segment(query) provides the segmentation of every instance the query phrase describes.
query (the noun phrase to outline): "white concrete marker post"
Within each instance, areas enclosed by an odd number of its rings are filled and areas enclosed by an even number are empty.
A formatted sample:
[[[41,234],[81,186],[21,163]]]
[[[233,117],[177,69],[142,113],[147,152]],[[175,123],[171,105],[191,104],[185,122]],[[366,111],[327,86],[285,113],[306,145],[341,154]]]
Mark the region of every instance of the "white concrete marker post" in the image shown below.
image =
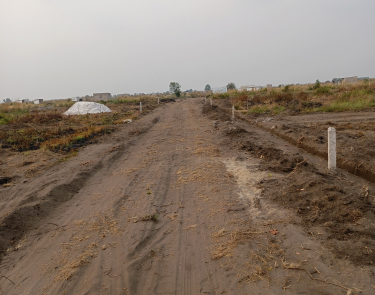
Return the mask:
[[[212,98],[210,96],[210,104],[212,107]]]
[[[336,129],[332,127],[329,127],[328,130],[328,169],[336,169]]]
[[[234,112],[235,109],[233,104],[232,109],[232,119],[233,121],[235,117]]]
[[[140,102],[140,113],[142,113],[142,102]]]

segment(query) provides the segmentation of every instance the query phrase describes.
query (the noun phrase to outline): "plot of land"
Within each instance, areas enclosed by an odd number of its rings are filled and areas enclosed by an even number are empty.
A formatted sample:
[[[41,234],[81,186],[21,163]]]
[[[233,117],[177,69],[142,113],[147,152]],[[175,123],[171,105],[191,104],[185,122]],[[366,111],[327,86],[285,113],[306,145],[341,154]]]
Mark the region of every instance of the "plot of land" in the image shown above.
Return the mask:
[[[193,98],[165,104],[130,124],[123,125],[97,143],[77,148],[76,155],[31,175],[27,182],[16,180],[13,184],[0,187],[0,217],[1,257],[0,290],[6,294],[256,294],[375,294],[375,265],[375,222],[374,187],[372,183],[339,169],[335,172],[327,171],[324,160],[253,124],[240,120],[232,122],[226,113],[201,102],[201,98]],[[299,128],[290,127],[294,132],[307,133],[308,126],[318,126],[313,130],[325,130],[328,119],[323,118],[319,121],[299,123]],[[281,130],[297,123],[290,121],[271,123]],[[355,127],[354,133],[362,131],[364,138],[370,138],[373,130]],[[317,132],[305,135],[306,141],[321,135]]]

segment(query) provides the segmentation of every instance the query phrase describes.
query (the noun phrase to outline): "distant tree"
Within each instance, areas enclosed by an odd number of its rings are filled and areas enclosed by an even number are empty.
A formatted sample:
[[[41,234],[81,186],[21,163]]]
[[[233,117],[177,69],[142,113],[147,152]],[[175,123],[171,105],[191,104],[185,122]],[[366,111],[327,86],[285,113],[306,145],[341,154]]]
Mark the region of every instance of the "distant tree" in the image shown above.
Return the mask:
[[[314,83],[313,89],[317,89],[320,88],[320,84],[321,84],[319,80],[316,80],[315,85]]]
[[[282,92],[289,92],[290,88],[290,85],[286,85],[282,90]]]
[[[229,90],[237,89],[236,88],[236,87],[235,83],[231,82],[232,83],[228,83],[227,88]]]
[[[338,79],[337,78],[333,78],[332,81],[332,83],[335,83]]]
[[[208,83],[205,87],[205,91],[210,91],[211,89],[211,87]]]
[[[169,88],[171,93],[173,93],[178,97],[180,97],[181,93],[181,85],[179,83],[175,82],[170,82]]]

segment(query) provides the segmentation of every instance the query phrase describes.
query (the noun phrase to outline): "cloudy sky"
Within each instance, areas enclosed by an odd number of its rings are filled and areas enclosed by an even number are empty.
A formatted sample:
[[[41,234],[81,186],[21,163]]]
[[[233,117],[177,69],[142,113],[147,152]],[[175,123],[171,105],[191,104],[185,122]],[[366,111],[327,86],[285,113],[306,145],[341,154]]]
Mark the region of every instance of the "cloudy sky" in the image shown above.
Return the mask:
[[[232,81],[238,86],[252,84],[257,85],[299,83],[330,80],[335,77],[360,76],[375,77],[375,0],[369,0],[199,0],[0,0],[0,100],[7,98],[54,99],[91,94],[95,92],[127,93],[142,92],[146,93],[167,91],[170,81],[178,81],[184,90],[189,88],[200,90],[208,83],[213,87],[223,86]]]

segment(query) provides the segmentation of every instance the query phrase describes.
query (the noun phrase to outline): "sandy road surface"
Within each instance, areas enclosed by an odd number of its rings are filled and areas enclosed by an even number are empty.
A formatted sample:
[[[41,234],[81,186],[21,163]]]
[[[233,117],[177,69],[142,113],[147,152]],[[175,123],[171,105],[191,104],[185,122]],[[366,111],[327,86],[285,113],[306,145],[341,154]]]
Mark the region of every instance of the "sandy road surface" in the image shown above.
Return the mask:
[[[2,247],[5,253],[1,261],[0,294],[266,294],[356,294],[347,289],[362,288],[363,294],[371,294],[371,284],[375,285],[372,275],[345,262],[321,258],[322,253],[331,254],[293,222],[294,216],[274,204],[260,200],[257,183],[270,173],[258,169],[258,161],[221,144],[223,136],[201,112],[202,105],[199,98],[168,104],[131,125],[124,126],[122,130],[106,138],[105,142],[87,147],[75,158],[43,173],[32,182],[3,190],[0,202]],[[310,279],[313,273],[320,281]],[[334,284],[325,284],[323,278]],[[129,131],[137,135],[129,137]],[[308,264],[302,268],[303,261]]]

